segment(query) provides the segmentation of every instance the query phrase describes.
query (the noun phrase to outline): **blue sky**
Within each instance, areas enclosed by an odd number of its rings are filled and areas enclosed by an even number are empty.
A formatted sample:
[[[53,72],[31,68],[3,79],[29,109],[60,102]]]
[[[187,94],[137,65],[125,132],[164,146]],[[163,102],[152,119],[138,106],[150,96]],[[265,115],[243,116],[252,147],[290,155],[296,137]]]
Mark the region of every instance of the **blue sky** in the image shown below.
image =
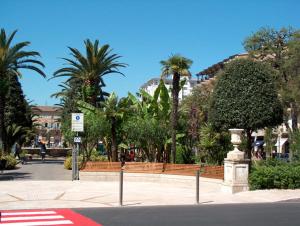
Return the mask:
[[[128,91],[136,93],[141,85],[151,78],[159,76],[161,67],[159,62],[167,58],[172,54],[178,53],[193,60],[191,71],[193,75],[213,64],[233,54],[244,52],[242,44],[243,40],[261,27],[266,26],[277,28],[284,26],[291,26],[300,29],[300,1],[294,0],[228,0],[224,1],[218,0],[205,1],[197,0],[97,0],[1,0],[0,27],[10,33],[14,30],[19,29],[15,38],[15,42],[28,41],[32,42],[29,50],[39,51],[46,66],[45,71],[49,79],[53,72],[63,66],[63,61],[59,57],[69,57],[68,45],[83,50],[83,41],[88,38],[93,40],[99,39],[102,44],[110,44],[114,52],[122,56],[121,61],[130,65],[121,71],[127,76],[125,78],[117,74],[107,75],[104,80],[107,86],[104,90],[110,92],[115,91],[120,97],[126,96]],[[40,105],[52,105],[60,101],[50,98],[51,94],[59,90],[58,84],[65,79],[46,80],[31,71],[24,71],[21,81],[27,98]]]

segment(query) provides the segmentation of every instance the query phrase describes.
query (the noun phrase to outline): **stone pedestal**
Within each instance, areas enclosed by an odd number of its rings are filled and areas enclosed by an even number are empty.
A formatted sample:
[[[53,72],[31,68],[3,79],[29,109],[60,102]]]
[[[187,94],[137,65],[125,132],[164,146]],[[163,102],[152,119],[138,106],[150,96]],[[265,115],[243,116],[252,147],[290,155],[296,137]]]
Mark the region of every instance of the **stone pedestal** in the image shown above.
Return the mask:
[[[241,129],[230,129],[231,135],[231,142],[232,142],[234,146],[234,150],[229,152],[226,157],[224,161],[224,183],[223,181],[222,191],[227,192],[232,194],[237,192],[248,191],[249,189],[248,183],[249,161],[251,160],[245,159],[245,153],[238,150],[237,146],[241,143],[241,139],[240,137],[243,130]]]
[[[249,160],[241,160],[241,161],[225,159],[224,164],[224,183],[223,181],[222,191],[227,192],[232,194],[235,193],[249,190],[248,183],[248,182]]]

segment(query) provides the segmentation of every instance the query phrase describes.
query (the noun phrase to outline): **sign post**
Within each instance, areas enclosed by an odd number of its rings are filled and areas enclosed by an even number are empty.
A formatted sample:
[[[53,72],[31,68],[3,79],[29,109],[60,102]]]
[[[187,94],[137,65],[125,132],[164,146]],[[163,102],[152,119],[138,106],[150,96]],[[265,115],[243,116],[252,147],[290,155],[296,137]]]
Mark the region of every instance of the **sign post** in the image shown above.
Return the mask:
[[[74,137],[74,143],[76,144],[76,148],[73,148],[72,153],[72,180],[79,180],[78,158],[79,148],[79,143],[81,143],[81,137],[78,136],[78,132],[83,132],[84,130],[84,114],[82,113],[72,113],[72,123],[71,130],[75,132],[77,132],[76,137]]]

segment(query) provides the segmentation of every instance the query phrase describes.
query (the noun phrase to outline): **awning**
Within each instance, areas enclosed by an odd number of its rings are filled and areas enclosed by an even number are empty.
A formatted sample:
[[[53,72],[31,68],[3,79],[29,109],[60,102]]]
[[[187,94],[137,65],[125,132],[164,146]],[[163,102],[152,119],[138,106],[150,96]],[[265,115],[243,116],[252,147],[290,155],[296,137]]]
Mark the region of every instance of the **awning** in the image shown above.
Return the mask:
[[[262,140],[259,140],[255,141],[252,145],[253,147],[257,146],[255,147],[259,147],[263,145],[264,143],[264,141]]]
[[[275,146],[279,146],[280,143],[280,146],[282,146],[287,142],[288,138],[281,138],[279,139],[278,139],[275,145]]]

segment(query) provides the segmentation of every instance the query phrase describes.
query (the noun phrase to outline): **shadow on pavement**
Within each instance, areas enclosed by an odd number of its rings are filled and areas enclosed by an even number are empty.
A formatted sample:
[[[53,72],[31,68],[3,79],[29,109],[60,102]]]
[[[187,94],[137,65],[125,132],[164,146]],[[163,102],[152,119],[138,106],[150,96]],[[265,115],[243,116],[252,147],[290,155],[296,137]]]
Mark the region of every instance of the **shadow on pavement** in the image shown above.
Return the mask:
[[[4,181],[18,179],[27,179],[31,178],[31,173],[16,172],[12,172],[6,171],[2,174],[0,174],[0,181]]]

